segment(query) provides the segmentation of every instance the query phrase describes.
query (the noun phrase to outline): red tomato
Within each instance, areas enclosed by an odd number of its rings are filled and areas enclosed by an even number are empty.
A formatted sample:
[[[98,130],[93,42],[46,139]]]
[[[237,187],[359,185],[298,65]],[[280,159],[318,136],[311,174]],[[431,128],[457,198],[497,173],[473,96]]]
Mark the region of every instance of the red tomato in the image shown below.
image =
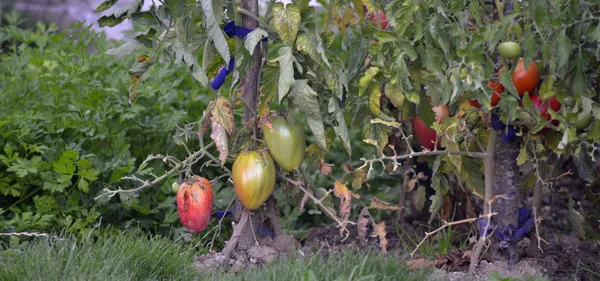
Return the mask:
[[[488,84],[489,87],[494,90],[491,100],[491,106],[496,106],[501,98],[500,95],[503,93],[504,89],[503,85],[498,81],[490,81]]]
[[[424,122],[416,116],[413,121],[414,131],[417,139],[421,144],[424,147],[430,150],[434,149],[435,142],[437,134],[435,130],[428,128]],[[443,119],[449,116],[449,108],[445,105],[442,105],[431,108],[436,114],[435,122],[441,123]],[[437,148],[440,150],[441,146],[438,140]]]
[[[380,21],[382,30],[384,30],[387,28],[388,24],[387,18],[385,14],[386,13],[381,12],[379,15],[379,21],[377,18],[377,14],[376,12],[372,12],[367,14],[366,19],[371,22],[375,23],[376,25],[380,24],[377,22]]]
[[[178,212],[182,223],[190,232],[195,233],[200,232],[205,229],[209,222],[210,217],[212,213],[214,196],[210,182],[205,178],[197,176],[194,176],[192,184],[186,182],[182,183],[179,188],[176,195]]]
[[[524,66],[524,62],[523,58],[520,58],[517,65],[512,77],[512,81],[520,97],[522,97],[526,91],[531,95],[537,87],[540,81],[540,73],[539,69],[537,65],[534,61],[531,61],[527,70],[526,70]]]
[[[548,101],[542,101],[538,94],[534,94],[529,96],[534,105],[539,112],[541,117],[547,120],[551,120],[551,116],[548,112],[548,107],[555,111],[559,111],[561,107],[560,103],[555,96],[551,97]],[[551,122],[555,127],[559,124],[558,120],[552,120]],[[550,130],[548,128],[544,128],[538,133],[544,133]]]

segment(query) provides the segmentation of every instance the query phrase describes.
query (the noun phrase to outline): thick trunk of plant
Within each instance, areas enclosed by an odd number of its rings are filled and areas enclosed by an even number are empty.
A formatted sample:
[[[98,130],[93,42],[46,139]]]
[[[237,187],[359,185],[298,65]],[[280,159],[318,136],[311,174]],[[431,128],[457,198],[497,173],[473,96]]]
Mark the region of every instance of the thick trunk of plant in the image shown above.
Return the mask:
[[[519,152],[519,142],[504,143],[501,139],[501,134],[497,134],[494,150],[494,159],[493,196],[503,195],[503,197],[497,198],[493,201],[492,208],[492,212],[499,213],[491,219],[496,227],[496,232],[503,232],[510,224],[518,228],[519,204],[520,200],[519,187],[519,167],[517,164],[517,159]],[[503,246],[510,263],[514,264],[519,259],[516,250],[516,245],[509,243]]]

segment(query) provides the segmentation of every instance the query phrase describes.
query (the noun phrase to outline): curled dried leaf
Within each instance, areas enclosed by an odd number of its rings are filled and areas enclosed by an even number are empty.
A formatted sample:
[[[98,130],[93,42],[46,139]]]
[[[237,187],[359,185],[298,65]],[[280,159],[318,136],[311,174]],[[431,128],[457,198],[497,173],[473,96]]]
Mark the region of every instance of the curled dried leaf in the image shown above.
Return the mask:
[[[371,200],[371,202],[369,208],[384,210],[396,211],[400,209],[397,205],[394,205],[390,206],[390,203],[380,200],[379,198],[373,197]]]
[[[357,229],[359,238],[361,243],[362,243],[366,240],[367,236],[367,229],[369,212],[368,213],[368,208],[364,207],[361,211],[357,222]]]
[[[370,237],[377,237],[379,238],[379,242],[380,248],[383,254],[387,254],[387,244],[386,233],[385,222],[380,222],[382,223],[376,224],[374,221],[372,224],[373,228],[373,232]]]
[[[338,181],[336,181],[334,185],[334,195],[339,198],[341,202],[339,207],[340,213],[340,217],[343,223],[348,220],[350,214],[351,208],[352,192],[348,189],[346,185]],[[339,233],[343,234],[344,229],[341,228]]]

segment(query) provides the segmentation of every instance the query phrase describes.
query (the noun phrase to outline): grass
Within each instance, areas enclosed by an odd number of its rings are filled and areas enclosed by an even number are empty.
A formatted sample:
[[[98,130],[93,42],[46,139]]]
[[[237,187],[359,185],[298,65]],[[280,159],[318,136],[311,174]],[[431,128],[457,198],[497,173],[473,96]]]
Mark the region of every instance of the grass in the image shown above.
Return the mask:
[[[0,252],[0,280],[229,280],[367,280],[428,280],[430,272],[424,271],[411,271],[405,267],[402,257],[392,254],[385,256],[375,252],[363,253],[352,251],[330,255],[328,259],[318,256],[283,259],[257,269],[236,272],[225,270],[207,273],[198,272],[193,265],[196,250],[188,244],[159,237],[148,238],[124,233],[118,235],[101,235],[97,238],[85,238],[81,239],[69,238],[60,239],[52,238],[36,238],[29,243],[24,243],[18,248],[9,248]]]

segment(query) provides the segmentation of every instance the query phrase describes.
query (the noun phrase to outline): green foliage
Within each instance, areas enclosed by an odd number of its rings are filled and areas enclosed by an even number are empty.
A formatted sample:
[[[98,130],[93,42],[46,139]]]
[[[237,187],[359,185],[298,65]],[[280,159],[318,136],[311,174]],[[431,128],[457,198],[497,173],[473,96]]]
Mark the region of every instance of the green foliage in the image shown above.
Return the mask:
[[[142,95],[135,104],[129,105],[127,99],[127,87],[130,78],[126,70],[135,58],[123,59],[103,54],[117,44],[92,31],[88,25],[76,24],[68,31],[58,31],[56,26],[39,23],[31,30],[20,29],[14,22],[0,28],[0,132],[0,205],[4,208],[0,218],[1,232],[20,231],[49,231],[58,228],[76,232],[99,223],[119,225],[139,225],[153,231],[165,231],[178,222],[173,195],[170,187],[173,177],[156,189],[129,196],[118,196],[111,199],[93,200],[107,186],[133,187],[131,183],[121,181],[122,177],[136,172],[136,168],[149,154],[162,153],[176,156],[185,154],[184,149],[175,145],[169,136],[175,134],[177,124],[201,118],[202,108],[209,101],[193,78],[183,75],[187,70],[166,63],[148,71],[139,90]],[[161,163],[152,163],[138,172],[147,174],[153,171],[159,173],[167,167]],[[150,50],[140,47],[139,53]]]

